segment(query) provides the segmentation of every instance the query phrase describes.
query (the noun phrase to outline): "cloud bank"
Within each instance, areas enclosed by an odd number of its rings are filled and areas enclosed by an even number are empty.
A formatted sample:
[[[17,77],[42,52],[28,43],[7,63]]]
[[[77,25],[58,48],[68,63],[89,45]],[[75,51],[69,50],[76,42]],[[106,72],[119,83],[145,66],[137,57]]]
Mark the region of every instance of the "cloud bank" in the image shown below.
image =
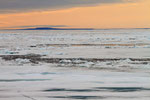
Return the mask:
[[[99,4],[110,3],[117,3],[134,2],[138,0],[0,0],[0,13],[11,13],[16,12],[33,11],[40,11],[54,9],[52,10],[56,9],[67,8],[73,7],[84,6],[90,6]]]
[[[18,28],[16,29],[20,28],[18,29],[23,28],[42,28],[46,27],[49,28],[47,27],[60,28],[65,27],[69,27],[71,26],[63,25],[31,25],[27,26],[18,26],[6,27],[4,28]]]

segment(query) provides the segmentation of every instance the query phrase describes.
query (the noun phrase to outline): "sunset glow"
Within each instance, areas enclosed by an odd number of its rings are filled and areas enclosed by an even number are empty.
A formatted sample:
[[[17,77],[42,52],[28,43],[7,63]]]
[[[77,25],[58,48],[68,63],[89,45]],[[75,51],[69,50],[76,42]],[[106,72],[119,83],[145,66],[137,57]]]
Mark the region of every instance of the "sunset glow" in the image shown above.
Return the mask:
[[[140,0],[142,1],[123,3],[117,3],[101,4],[90,6],[79,7],[63,8],[55,10],[51,10],[32,11],[18,12],[14,13],[10,12],[6,13],[0,13],[0,28],[3,29],[12,28],[16,28],[20,26],[28,26],[33,25],[31,26],[38,25],[63,25],[67,27],[82,28],[145,28],[150,27],[150,0]]]

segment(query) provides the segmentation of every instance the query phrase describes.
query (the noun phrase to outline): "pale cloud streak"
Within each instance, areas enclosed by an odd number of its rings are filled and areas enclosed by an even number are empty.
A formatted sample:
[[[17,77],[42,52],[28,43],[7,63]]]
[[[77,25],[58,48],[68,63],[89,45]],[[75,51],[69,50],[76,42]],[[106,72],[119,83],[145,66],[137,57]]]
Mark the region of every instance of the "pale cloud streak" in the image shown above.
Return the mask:
[[[118,3],[135,2],[140,0],[0,0],[0,13],[9,13],[20,12],[35,11],[52,10],[67,8],[75,7],[86,6],[90,6],[102,4],[111,3]]]

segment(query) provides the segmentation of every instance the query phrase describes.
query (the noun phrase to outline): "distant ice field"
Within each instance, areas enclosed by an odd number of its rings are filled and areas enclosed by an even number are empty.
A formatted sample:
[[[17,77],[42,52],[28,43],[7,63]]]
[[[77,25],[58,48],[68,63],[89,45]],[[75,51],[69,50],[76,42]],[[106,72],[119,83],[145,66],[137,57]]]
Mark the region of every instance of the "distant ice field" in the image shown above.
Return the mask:
[[[110,29],[108,30],[54,30],[56,31],[48,30],[37,31],[27,30],[0,30],[0,100],[102,100],[150,100],[150,29]]]
[[[27,54],[31,53],[40,54],[44,54],[50,57],[69,57],[76,58],[80,57],[87,58],[105,58],[126,57],[136,57],[141,58],[150,57],[150,52],[149,54],[150,46],[150,30],[148,29],[133,29],[125,30],[120,29],[116,30],[83,30],[79,31],[75,30],[71,31],[72,30],[62,31],[26,31],[20,30],[0,31],[0,54]]]
[[[35,55],[41,55],[40,59],[35,59],[28,57],[29,58],[18,57],[10,60],[14,64],[28,64],[32,62],[36,63],[57,63],[59,67],[60,66],[66,66],[96,68],[101,68],[103,69],[108,68],[108,69],[112,68],[116,68],[120,70],[120,65],[122,69],[131,68],[149,68],[150,64],[150,30],[148,29],[111,29],[107,30],[54,30],[56,31],[48,30],[35,31],[29,30],[10,30],[0,31],[0,53],[1,59],[5,60],[2,56],[26,55],[34,54]],[[7,63],[3,62],[3,65],[8,64],[8,61]],[[50,59],[55,61],[49,61],[47,60]],[[56,61],[57,57],[58,61]],[[98,59],[96,60],[93,59]]]

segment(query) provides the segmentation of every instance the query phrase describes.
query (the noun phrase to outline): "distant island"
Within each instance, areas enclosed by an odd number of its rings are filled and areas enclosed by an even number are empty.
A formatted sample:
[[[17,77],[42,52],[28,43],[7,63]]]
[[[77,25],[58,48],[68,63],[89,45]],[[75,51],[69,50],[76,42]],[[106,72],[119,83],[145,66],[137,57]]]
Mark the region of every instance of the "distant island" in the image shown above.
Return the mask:
[[[58,28],[44,27],[40,27],[38,28],[32,28],[20,29],[17,30],[95,30],[92,28]]]
[[[96,28],[98,29],[94,28],[61,28],[47,27],[36,27],[34,28],[29,28],[15,29],[0,29],[1,30],[116,30],[120,29],[118,30],[123,29],[148,29],[149,31],[150,28],[102,28],[100,29]]]

